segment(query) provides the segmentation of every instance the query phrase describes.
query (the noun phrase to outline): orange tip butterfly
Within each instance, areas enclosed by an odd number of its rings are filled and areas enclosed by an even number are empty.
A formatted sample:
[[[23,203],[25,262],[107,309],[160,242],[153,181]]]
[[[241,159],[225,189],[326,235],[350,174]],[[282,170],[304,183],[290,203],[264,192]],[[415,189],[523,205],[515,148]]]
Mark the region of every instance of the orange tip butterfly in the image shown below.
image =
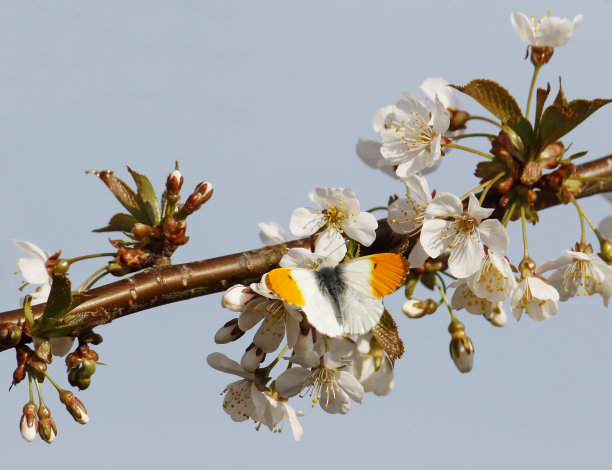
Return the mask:
[[[276,295],[288,303],[302,310],[310,323],[320,332],[331,337],[343,334],[362,334],[367,332],[379,322],[384,310],[382,298],[397,289],[402,283],[409,269],[409,263],[403,256],[393,253],[382,253],[358,258],[335,266],[320,266],[315,270],[304,268],[280,268],[270,271],[265,278],[266,286]]]

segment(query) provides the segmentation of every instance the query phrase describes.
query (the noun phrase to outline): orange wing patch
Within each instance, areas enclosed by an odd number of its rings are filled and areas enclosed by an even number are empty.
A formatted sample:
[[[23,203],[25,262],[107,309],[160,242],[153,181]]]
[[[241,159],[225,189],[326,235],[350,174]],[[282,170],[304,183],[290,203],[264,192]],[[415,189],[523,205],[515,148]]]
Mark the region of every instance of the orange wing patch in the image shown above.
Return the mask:
[[[376,298],[381,298],[395,291],[400,286],[408,272],[410,265],[408,261],[401,255],[393,253],[380,253],[382,254],[371,255],[372,267],[370,281],[372,288],[372,295]]]
[[[305,300],[301,290],[297,282],[292,275],[292,270],[289,268],[278,268],[269,272],[266,276],[266,284],[269,289],[284,300],[293,305],[301,307],[305,305]]]

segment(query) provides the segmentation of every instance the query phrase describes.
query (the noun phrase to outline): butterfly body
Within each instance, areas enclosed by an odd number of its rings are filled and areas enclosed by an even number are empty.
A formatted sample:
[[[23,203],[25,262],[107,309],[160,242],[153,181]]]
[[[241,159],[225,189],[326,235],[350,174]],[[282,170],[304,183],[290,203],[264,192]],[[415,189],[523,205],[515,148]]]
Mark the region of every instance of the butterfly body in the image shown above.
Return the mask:
[[[295,268],[281,268],[270,271],[266,277],[266,284],[269,289],[282,299],[303,311],[311,324],[322,333],[332,337],[344,334],[361,334],[370,330],[380,319],[384,310],[381,298],[397,289],[403,281],[409,268],[407,260],[400,255],[392,253],[382,253],[352,260],[336,266],[322,266],[317,269]]]

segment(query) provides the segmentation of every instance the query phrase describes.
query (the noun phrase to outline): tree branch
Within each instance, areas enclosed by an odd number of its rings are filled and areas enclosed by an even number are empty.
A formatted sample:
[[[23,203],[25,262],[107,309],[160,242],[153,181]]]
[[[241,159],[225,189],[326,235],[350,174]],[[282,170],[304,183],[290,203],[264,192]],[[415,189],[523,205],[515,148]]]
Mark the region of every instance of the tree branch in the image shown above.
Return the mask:
[[[87,291],[85,301],[75,307],[70,313],[79,318],[79,326],[71,333],[75,336],[98,325],[109,323],[118,318],[144,310],[166,304],[223,291],[232,285],[239,283],[246,284],[259,281],[262,275],[278,266],[279,261],[289,248],[311,246],[311,239],[301,239],[277,245],[211,259],[183,264],[149,268],[128,278]],[[380,219],[376,240],[372,246],[362,249],[363,254],[397,251],[404,251],[409,246],[406,238],[391,231],[385,219]],[[612,155],[578,166],[576,175],[584,177],[612,178]],[[612,182],[601,182],[585,181],[577,197],[581,198],[604,192],[612,191]],[[24,322],[23,308],[0,313],[0,324]],[[536,205],[538,211],[560,203],[554,194],[541,192]],[[42,304],[32,307],[35,318],[41,316],[46,304]],[[8,349],[0,345],[0,351]],[[491,198],[498,197],[492,193]]]

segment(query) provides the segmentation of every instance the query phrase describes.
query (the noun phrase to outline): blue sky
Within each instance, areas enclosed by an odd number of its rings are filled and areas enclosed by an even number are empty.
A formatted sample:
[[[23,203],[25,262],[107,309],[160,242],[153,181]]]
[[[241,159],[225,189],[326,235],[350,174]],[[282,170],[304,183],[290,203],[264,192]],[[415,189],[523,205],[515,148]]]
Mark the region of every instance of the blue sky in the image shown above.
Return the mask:
[[[358,137],[375,138],[370,122],[377,108],[395,102],[406,89],[416,91],[424,77],[442,76],[455,85],[486,77],[502,83],[524,107],[532,73],[523,45],[514,35],[508,18],[513,10],[542,16],[549,6],[540,1],[494,2],[234,2],[47,2],[0,2],[0,124],[3,130],[0,144],[4,224],[0,228],[3,311],[17,307],[19,280],[13,263],[23,254],[9,242],[11,238],[27,239],[52,252],[61,248],[65,257],[108,250],[107,236],[90,231],[105,224],[120,207],[102,184],[84,170],[109,168],[127,179],[126,164],[149,176],[159,191],[177,159],[188,189],[205,179],[215,186],[215,197],[188,223],[191,242],[174,256],[175,263],[203,259],[259,247],[257,221],[275,220],[287,227],[292,209],[307,204],[307,192],[320,185],[351,187],[365,208],[383,204],[402,186],[362,165],[353,150]],[[477,349],[474,370],[465,376],[457,372],[448,355],[448,315],[443,311],[418,321],[400,317],[400,294],[388,299],[388,309],[396,314],[407,354],[397,363],[395,391],[383,398],[371,396],[345,416],[328,416],[305,399],[293,406],[306,412],[302,442],[294,443],[288,430],[277,436],[250,423],[233,424],[221,408],[221,391],[233,378],[207,367],[205,355],[217,349],[238,359],[247,342],[221,348],[211,341],[216,329],[232,317],[215,295],[140,313],[99,329],[106,341],[97,348],[106,367],[99,367],[90,390],[80,393],[92,420],[84,427],[72,422],[46,386],[46,396],[60,430],[55,444],[25,443],[18,432],[19,413],[28,396],[25,385],[1,393],[0,438],[5,444],[4,466],[43,461],[51,468],[62,468],[68,461],[87,462],[90,469],[135,465],[151,468],[188,465],[327,467],[365,468],[375,465],[404,465],[413,469],[511,467],[597,468],[611,457],[610,313],[599,298],[575,299],[561,305],[559,315],[542,323],[510,318],[507,327],[497,330],[481,318],[459,313]],[[538,79],[556,89],[560,75],[567,98],[612,98],[609,24],[611,1],[556,2],[552,14],[571,18],[582,12],[585,18],[570,43],[557,51]],[[541,214],[542,224],[529,229],[531,251],[540,263],[571,247],[580,235],[574,209],[557,207]],[[453,150],[430,178],[431,188],[462,194],[478,183],[472,173],[478,157]],[[610,154],[609,131],[612,109],[603,108],[567,137],[575,150],[590,150],[586,159]],[[611,212],[609,202],[598,196],[583,204],[595,222]],[[522,251],[518,227],[510,227],[510,253],[516,261]],[[12,352],[0,355],[8,389],[15,362]],[[74,270],[75,280],[99,267],[94,262]],[[56,361],[51,373],[65,383],[61,361]],[[468,111],[479,111],[469,97],[459,97]]]

